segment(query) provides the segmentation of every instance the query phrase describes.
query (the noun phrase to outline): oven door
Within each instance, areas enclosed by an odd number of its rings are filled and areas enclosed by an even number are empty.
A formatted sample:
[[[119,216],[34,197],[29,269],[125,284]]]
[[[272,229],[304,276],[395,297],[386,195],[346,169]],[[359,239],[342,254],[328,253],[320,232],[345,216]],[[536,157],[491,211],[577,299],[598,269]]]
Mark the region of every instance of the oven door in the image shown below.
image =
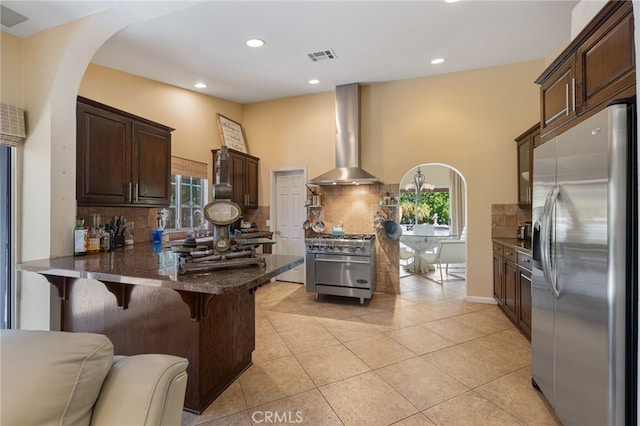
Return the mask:
[[[319,254],[315,257],[316,284],[321,285],[348,287],[367,289],[371,289],[373,284],[372,281],[373,277],[371,272],[372,264],[371,258],[367,256],[333,255]]]

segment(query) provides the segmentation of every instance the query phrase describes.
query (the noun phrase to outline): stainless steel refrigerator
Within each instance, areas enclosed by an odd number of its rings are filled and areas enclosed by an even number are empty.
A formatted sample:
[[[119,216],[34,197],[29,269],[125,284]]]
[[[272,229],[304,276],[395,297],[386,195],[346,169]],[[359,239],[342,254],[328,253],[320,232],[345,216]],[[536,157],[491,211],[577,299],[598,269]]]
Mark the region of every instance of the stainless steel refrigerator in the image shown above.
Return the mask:
[[[532,246],[533,251],[531,365],[533,385],[540,389],[565,425],[636,425],[637,389],[637,175],[635,98],[612,102],[607,108],[542,145],[534,149],[532,219],[533,223]]]

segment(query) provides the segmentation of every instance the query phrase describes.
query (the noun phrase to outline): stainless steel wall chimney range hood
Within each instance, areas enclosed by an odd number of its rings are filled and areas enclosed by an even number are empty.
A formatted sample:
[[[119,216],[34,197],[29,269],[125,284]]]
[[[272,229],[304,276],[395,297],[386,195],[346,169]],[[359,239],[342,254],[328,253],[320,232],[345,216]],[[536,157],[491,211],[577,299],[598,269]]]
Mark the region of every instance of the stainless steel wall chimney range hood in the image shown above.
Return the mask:
[[[335,168],[309,181],[310,184],[325,185],[339,184],[344,185],[371,184],[379,184],[383,182],[360,167],[360,139],[359,135],[360,95],[360,87],[358,83],[336,86],[336,154]]]

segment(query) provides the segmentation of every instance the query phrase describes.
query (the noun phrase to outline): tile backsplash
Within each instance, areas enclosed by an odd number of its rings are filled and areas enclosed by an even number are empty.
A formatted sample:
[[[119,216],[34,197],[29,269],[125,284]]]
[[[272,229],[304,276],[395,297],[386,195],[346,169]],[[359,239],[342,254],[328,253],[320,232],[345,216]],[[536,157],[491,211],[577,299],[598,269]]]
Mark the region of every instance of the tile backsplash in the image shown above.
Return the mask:
[[[399,243],[388,238],[382,229],[374,229],[373,221],[375,212],[380,210],[380,202],[387,192],[392,197],[397,197],[399,193],[399,184],[373,184],[375,185],[333,186],[326,186],[321,188],[323,209],[323,220],[327,226],[325,232],[330,233],[333,226],[342,223],[345,231],[350,234],[363,233],[376,233],[376,257],[377,291],[395,294],[399,294]],[[123,216],[130,222],[134,221],[134,241],[138,243],[151,242],[151,233],[155,226],[158,208],[125,207],[97,207],[77,206],[77,216],[85,218],[85,223],[90,223],[93,212],[101,215],[102,223],[108,223],[114,215]],[[245,220],[255,222],[258,228],[262,230],[267,230],[266,221],[269,217],[269,206],[260,206],[256,209],[247,209],[242,213]]]
[[[491,223],[492,227],[491,232],[492,237],[497,238],[517,238],[517,227],[524,224],[527,221],[531,221],[531,211],[528,209],[522,209],[516,204],[493,204],[491,207]]]
[[[399,184],[375,184],[371,185],[348,185],[326,186],[321,188],[324,220],[326,227],[326,232],[331,232],[332,226],[342,223],[346,233],[376,233],[376,259],[377,291],[395,294],[399,294],[399,243],[389,239],[381,229],[374,229],[373,221],[374,215],[380,208],[379,204],[387,192],[392,197],[398,197],[399,191]]]
[[[84,218],[86,225],[91,225],[92,214],[96,213],[100,215],[102,224],[110,223],[112,216],[123,216],[127,221],[128,225],[134,222],[133,232],[134,238],[134,242],[138,243],[147,242],[151,242],[152,238],[152,231],[156,225],[156,220],[159,209],[155,208],[129,207],[115,207],[77,206],[77,216]]]

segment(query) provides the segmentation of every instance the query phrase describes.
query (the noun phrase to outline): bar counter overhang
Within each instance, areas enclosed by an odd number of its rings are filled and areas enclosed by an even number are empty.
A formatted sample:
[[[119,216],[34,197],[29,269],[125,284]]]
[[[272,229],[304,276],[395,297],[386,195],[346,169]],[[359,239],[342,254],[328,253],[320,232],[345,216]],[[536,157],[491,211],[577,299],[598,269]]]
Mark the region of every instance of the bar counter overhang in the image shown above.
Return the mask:
[[[132,355],[144,353],[162,353],[185,357],[189,360],[187,392],[185,399],[185,409],[199,414],[251,364],[251,355],[255,347],[255,290],[278,275],[303,263],[303,257],[264,254],[265,266],[223,269],[204,273],[178,274],[178,255],[169,250],[154,252],[152,244],[138,244],[115,251],[76,257],[65,257],[21,262],[16,270],[39,273],[55,286],[62,301],[61,326],[63,331],[100,333],[108,336],[114,345],[115,353],[121,355]]]

